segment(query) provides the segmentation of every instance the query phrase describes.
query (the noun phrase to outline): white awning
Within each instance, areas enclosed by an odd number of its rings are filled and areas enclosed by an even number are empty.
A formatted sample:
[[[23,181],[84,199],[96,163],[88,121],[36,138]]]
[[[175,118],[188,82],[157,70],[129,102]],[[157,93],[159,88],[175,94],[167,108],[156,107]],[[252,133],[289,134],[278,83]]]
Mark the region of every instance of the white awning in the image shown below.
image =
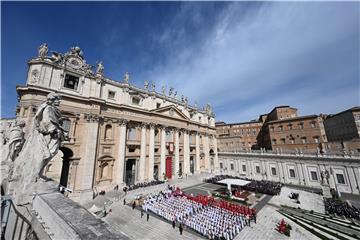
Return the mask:
[[[248,184],[249,183],[251,182],[249,181],[248,181],[240,179],[224,179],[220,181],[217,182],[220,183],[227,184],[227,185],[231,184],[229,185],[243,186]]]
[[[89,209],[87,210],[92,213],[96,213],[101,211],[104,209],[99,207],[98,208],[95,204]]]

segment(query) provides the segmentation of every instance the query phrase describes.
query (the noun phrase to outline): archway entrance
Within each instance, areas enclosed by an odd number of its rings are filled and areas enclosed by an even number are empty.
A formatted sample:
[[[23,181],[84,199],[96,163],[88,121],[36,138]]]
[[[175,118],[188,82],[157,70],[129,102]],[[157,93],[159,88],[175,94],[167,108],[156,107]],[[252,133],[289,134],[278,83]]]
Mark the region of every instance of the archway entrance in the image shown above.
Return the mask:
[[[73,157],[73,153],[71,149],[65,147],[61,147],[60,149],[63,153],[63,162],[61,171],[60,182],[61,185],[67,187],[68,185],[69,174],[70,162],[70,158]]]
[[[125,181],[127,185],[131,185],[135,184],[135,175],[136,163],[136,159],[128,159],[126,162],[126,168]]]
[[[155,180],[158,180],[159,179],[158,175],[159,167],[158,165],[154,165],[154,169],[153,176]]]
[[[66,147],[61,147],[58,152],[53,158],[47,165],[44,169],[44,175],[49,178],[60,183],[63,186],[68,187],[69,172],[71,159],[73,156],[73,151],[70,149]]]
[[[190,156],[190,171],[193,175],[194,174],[195,164],[194,157],[192,156]]]

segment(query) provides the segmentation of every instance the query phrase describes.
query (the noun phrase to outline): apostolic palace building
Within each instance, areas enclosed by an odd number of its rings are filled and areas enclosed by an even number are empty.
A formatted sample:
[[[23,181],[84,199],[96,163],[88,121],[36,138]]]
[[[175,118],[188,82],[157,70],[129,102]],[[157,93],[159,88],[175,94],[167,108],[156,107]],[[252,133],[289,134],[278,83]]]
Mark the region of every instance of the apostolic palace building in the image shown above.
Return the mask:
[[[158,179],[173,178],[179,176],[185,176],[201,172],[215,172],[219,170],[215,122],[214,115],[210,105],[200,108],[189,105],[188,99],[183,96],[179,97],[172,87],[167,90],[163,85],[161,93],[157,92],[155,84],[145,81],[142,88],[132,85],[130,74],[126,72],[121,82],[111,79],[104,75],[104,67],[100,61],[95,68],[87,63],[80,48],[75,47],[65,54],[53,52],[51,57],[47,53],[47,45],[42,45],[38,56],[29,60],[26,85],[17,87],[19,102],[17,110],[17,118],[22,118],[27,122],[25,132],[29,131],[32,119],[39,105],[45,101],[48,93],[55,91],[62,96],[60,107],[63,117],[62,127],[68,131],[68,139],[63,145],[57,156],[45,167],[45,175],[58,180],[63,185],[73,190],[72,197],[79,200],[82,195],[87,197],[94,192],[119,186]]]

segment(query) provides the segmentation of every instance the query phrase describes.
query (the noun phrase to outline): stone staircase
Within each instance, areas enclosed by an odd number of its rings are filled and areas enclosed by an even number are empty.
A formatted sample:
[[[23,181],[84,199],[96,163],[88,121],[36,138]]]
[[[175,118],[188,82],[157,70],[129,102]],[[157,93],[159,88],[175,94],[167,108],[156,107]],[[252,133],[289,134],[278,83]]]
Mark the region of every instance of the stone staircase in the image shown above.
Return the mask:
[[[351,240],[360,239],[360,227],[354,223],[345,219],[335,217],[324,214],[299,209],[285,207],[279,210],[279,212],[288,218],[292,220],[301,226],[305,227],[308,230],[319,236],[332,239],[339,239],[343,240],[347,239]]]

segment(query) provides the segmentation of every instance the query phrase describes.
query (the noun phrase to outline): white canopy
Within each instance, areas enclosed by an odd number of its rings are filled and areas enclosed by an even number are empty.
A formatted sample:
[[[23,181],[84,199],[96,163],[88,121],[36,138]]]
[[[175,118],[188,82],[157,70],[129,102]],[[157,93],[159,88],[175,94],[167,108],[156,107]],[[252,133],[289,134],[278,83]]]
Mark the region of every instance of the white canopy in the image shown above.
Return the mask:
[[[89,209],[87,210],[92,213],[96,213],[101,211],[104,209],[99,207],[98,208],[95,204]]]
[[[251,182],[249,181],[248,181],[240,179],[224,179],[220,181],[217,182],[220,183],[221,183],[229,185],[243,186],[248,184],[249,183]]]

